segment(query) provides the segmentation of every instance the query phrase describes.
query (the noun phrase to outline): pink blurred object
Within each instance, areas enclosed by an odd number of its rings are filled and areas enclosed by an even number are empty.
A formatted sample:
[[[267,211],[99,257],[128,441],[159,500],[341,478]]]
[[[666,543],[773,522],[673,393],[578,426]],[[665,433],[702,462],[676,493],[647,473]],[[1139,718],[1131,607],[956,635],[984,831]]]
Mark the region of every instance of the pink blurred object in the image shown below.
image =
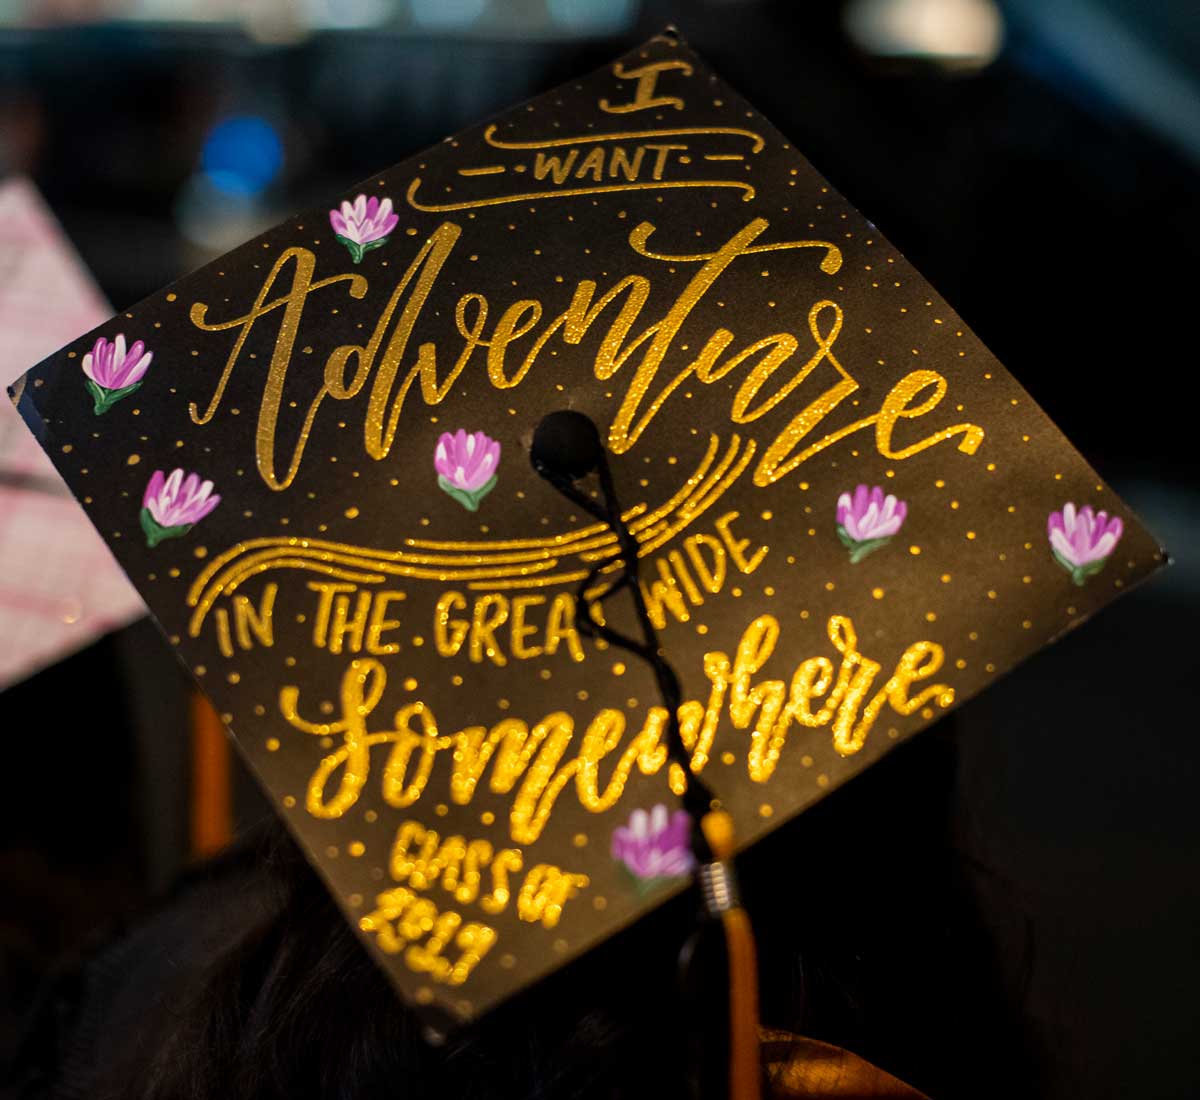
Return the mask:
[[[144,605],[5,395],[0,398],[0,691],[145,613]],[[0,184],[0,332],[5,350],[0,386],[8,387],[30,366],[111,316],[111,312],[31,183],[13,178]]]

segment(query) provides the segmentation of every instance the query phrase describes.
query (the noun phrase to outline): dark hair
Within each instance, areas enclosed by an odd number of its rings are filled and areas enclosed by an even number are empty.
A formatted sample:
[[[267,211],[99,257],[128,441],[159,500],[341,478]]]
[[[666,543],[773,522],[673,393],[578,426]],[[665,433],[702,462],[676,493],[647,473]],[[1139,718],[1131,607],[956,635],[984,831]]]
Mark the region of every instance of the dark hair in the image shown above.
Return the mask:
[[[723,1016],[718,984],[680,994],[675,960],[693,922],[694,900],[685,896],[461,1034],[441,1042],[403,1005],[281,825],[267,824],[245,837],[230,852],[190,874],[151,917],[55,983],[41,1005],[17,1065],[22,1097],[152,1100],[385,1100],[561,1100],[673,1100],[697,1082],[719,1097]],[[935,735],[908,757],[901,784],[889,760],[743,856],[744,893],[759,932],[765,1022],[846,1046],[937,1098],[1037,1096],[1034,1051],[1006,975],[1025,968],[999,965],[996,944],[1029,942],[1022,923],[1007,938],[978,918],[978,893],[994,885],[948,843],[945,798],[954,751]],[[704,987],[721,960],[705,939],[692,980]]]

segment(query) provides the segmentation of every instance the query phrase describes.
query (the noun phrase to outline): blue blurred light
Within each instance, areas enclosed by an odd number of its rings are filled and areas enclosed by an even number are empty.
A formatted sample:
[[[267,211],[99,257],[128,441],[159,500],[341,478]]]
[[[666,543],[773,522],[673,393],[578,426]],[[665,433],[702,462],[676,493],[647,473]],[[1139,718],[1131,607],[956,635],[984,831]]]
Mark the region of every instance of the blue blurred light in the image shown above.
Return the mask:
[[[283,146],[275,128],[261,117],[247,115],[226,118],[214,126],[205,140],[201,157],[201,169],[215,188],[230,195],[249,196],[260,194],[277,176],[283,164]]]
[[[592,34],[615,34],[627,28],[636,18],[639,6],[638,0],[548,0],[547,8],[552,21],[574,32]]]
[[[466,28],[479,20],[487,6],[487,0],[412,0],[411,12],[414,23],[424,28],[434,30],[450,30]]]

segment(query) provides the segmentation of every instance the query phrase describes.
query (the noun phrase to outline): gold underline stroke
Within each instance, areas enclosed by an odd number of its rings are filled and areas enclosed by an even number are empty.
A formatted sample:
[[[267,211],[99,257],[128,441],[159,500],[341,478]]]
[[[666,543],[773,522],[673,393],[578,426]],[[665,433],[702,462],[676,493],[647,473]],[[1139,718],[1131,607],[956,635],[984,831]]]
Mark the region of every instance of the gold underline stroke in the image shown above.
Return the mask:
[[[542,587],[578,578],[575,573],[546,576],[544,570],[551,569],[567,554],[599,559],[601,554],[584,552],[614,543],[615,536],[579,539],[580,532],[558,545],[546,545],[525,553],[496,555],[470,554],[467,561],[492,562],[491,567],[426,570],[409,564],[426,557],[398,551],[384,553],[325,540],[282,538],[247,540],[226,551],[204,569],[189,591],[187,603],[195,608],[188,630],[195,637],[216,600],[223,595],[231,595],[247,580],[271,568],[295,568],[362,583],[381,583],[387,575],[424,579],[469,581],[470,589],[526,587]],[[636,523],[637,533],[647,533],[639,557],[662,545],[719,499],[745,467],[755,448],[752,440],[732,476],[716,485],[735,457],[741,442],[736,434],[716,470],[708,471],[720,439],[712,435],[705,455],[690,478],[666,502]],[[256,551],[212,580],[222,565],[253,547]],[[678,506],[681,520],[659,527],[658,519]],[[352,573],[331,564],[373,569],[379,573]],[[645,510],[646,504],[636,505],[627,512],[629,518]],[[590,530],[601,532],[605,525],[595,525]],[[529,577],[530,573],[544,573],[541,578]],[[516,566],[519,576],[508,578]],[[503,544],[482,543],[481,548]],[[447,549],[464,544],[449,543]]]
[[[495,165],[493,166],[485,166],[473,168],[458,169],[458,175],[466,177],[482,176],[505,173],[507,169],[502,165]]]
[[[261,571],[258,567],[282,555],[291,555],[290,563],[293,568],[296,561],[329,563],[375,569],[386,575],[419,579],[449,580],[502,579],[515,572],[522,577],[554,568],[566,553],[584,557],[584,551],[612,547],[617,539],[610,531],[607,536],[584,540],[572,540],[566,552],[545,549],[514,554],[472,554],[456,557],[405,554],[401,552],[380,552],[350,545],[316,540],[310,545],[306,539],[299,545],[289,539],[280,545],[264,547],[253,552],[212,581],[209,592],[199,602],[199,608],[193,620],[199,628],[217,598],[234,593],[245,580]],[[647,530],[651,539],[670,529],[670,524],[657,530],[657,514],[667,514],[678,504],[683,509],[707,490],[711,477],[697,490],[696,485],[710,461],[718,439],[712,435],[707,452],[698,469],[666,503],[636,526],[638,531]],[[725,468],[740,443],[735,435],[721,469]],[[436,570],[418,568],[422,565],[451,566]],[[643,504],[629,510],[634,513],[645,508]]]
[[[740,443],[740,439],[736,434],[732,437],[730,445],[722,459],[692,490],[682,502],[678,510],[680,514],[685,513],[692,502],[704,496],[724,475],[736,457]],[[579,555],[588,561],[598,561],[605,555],[601,553],[592,552]],[[661,530],[647,535],[647,541],[662,534]],[[670,530],[670,523],[668,523],[665,530]],[[632,532],[637,536],[640,532]]]
[[[530,550],[530,560],[537,560],[537,549],[560,556],[578,549],[577,543],[587,542],[594,536],[603,535],[610,541],[616,539],[606,524],[597,523],[566,535],[559,534],[538,539],[498,540],[469,543],[432,540],[405,539],[406,546],[422,550],[468,550],[491,551]],[[363,548],[330,540],[299,538],[295,536],[277,536],[252,539],[237,543],[211,560],[200,573],[189,589],[186,600],[188,606],[195,607],[209,581],[231,560],[249,551],[271,546],[289,552],[313,549],[352,553],[360,552]],[[705,475],[719,445],[719,437],[711,433],[707,450],[691,477],[666,502],[644,517],[647,505],[641,502],[627,510],[622,518],[636,531],[669,513]],[[406,561],[420,557],[403,550],[378,552],[377,556],[383,560]]]
[[[440,204],[423,204],[416,202],[414,196],[421,183],[421,177],[415,177],[407,190],[406,200],[412,208],[422,212],[445,212],[508,204],[518,202],[611,193],[622,193],[641,190],[700,188],[729,188],[742,190],[742,202],[749,202],[755,197],[756,191],[752,185],[739,181],[698,180],[694,181],[663,181],[610,185],[588,188],[571,188],[554,191],[529,192],[474,201]]]
[[[823,248],[827,253],[820,265],[822,271],[832,275],[839,270],[843,261],[841,249],[833,242],[818,240],[797,240],[750,246],[739,254],[746,255],[801,248]],[[655,230],[654,226],[648,223],[641,223],[629,233],[628,243],[635,252],[647,258],[668,262],[706,262],[712,258],[712,253],[674,255],[654,252],[646,248],[646,243]]]
[[[765,139],[755,131],[734,127],[690,127],[655,130],[615,132],[558,138],[535,141],[511,142],[495,138],[497,124],[491,124],[486,128],[483,136],[486,143],[494,148],[508,150],[542,149],[580,144],[595,144],[610,141],[626,140],[631,141],[649,138],[712,135],[725,135],[747,137],[753,142],[752,151],[758,154],[765,146]]]
[[[755,442],[751,440],[734,468],[718,485],[714,486],[712,492],[659,537],[639,544],[638,559],[646,557],[687,527],[722,496],[744,471],[755,453]],[[518,578],[489,582],[470,582],[467,587],[471,590],[503,590],[517,588],[539,588],[565,584],[584,579],[588,574],[586,570],[559,574],[546,574],[532,579]],[[618,563],[614,562],[601,572],[611,572]]]

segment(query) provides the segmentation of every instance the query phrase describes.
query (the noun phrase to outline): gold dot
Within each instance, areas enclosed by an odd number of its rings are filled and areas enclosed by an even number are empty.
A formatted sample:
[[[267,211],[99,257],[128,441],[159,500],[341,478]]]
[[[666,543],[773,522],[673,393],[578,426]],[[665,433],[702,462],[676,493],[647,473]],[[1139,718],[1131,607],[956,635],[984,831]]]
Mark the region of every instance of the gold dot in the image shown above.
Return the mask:
[[[612,672],[614,676],[622,676],[626,670],[626,665],[622,662],[615,662],[612,667]]]
[[[988,590],[987,595],[988,598],[993,600],[997,598],[997,592],[994,590]]]
[[[351,841],[347,847],[347,851],[350,856],[355,858],[359,858],[365,853],[366,849],[365,845],[360,841]]]
[[[344,513],[346,518],[353,519],[359,515],[359,509],[353,506],[346,509]]]
[[[936,621],[937,616],[935,612],[930,611],[925,614],[926,621],[931,623]]]
[[[418,686],[418,682],[415,678],[409,677],[403,681],[403,686],[406,691],[412,691],[416,690]]]
[[[969,540],[974,540],[976,537],[976,533],[970,530],[966,532],[966,538]]]
[[[166,295],[166,300],[169,302],[173,302],[177,299],[177,295],[172,292]]]
[[[588,843],[588,838],[586,834],[578,833],[573,836],[573,843],[576,848],[584,848]]]
[[[415,993],[415,999],[419,1004],[426,1005],[430,1004],[434,1000],[434,995],[431,989],[423,986],[417,989]]]
[[[234,671],[229,673],[227,676],[227,681],[231,684],[235,684],[239,683],[241,678],[238,672]]]
[[[592,907],[598,911],[602,911],[606,909],[608,904],[606,896],[598,895],[592,898]]]
[[[493,824],[495,820],[495,814],[490,811],[484,811],[480,816],[481,823],[488,827]]]
[[[880,600],[884,597],[885,593],[884,589],[880,587],[877,587],[872,590],[872,595],[876,600]]]
[[[516,965],[517,960],[515,956],[509,953],[507,953],[500,956],[499,961],[500,966],[505,969],[513,969]]]
[[[194,671],[197,676],[203,676],[207,673],[207,668],[203,664],[194,666]]]
[[[827,581],[824,586],[827,591],[833,591],[835,588],[835,583],[831,581]]]
[[[911,555],[916,556],[921,553],[921,549],[918,545],[913,545],[909,547],[909,551]]]
[[[829,778],[826,774],[822,773],[817,776],[817,785],[822,788],[827,788],[829,785]]]
[[[412,643],[414,647],[419,647],[423,646],[424,642],[424,637],[417,635],[419,636],[413,636]]]
[[[126,461],[128,466],[136,466],[140,461],[140,455],[135,453],[129,455]]]
[[[69,444],[64,444],[61,451],[65,454],[71,453],[73,449],[73,445]]]
[[[435,813],[439,816],[445,816],[448,812],[448,806],[445,804],[439,804],[435,806]]]
[[[295,796],[287,795],[282,798],[282,805],[286,808],[293,808],[296,804]]]
[[[736,757],[734,753],[730,751],[726,751],[721,754],[721,760],[724,765],[733,765],[736,761]]]
[[[767,803],[762,803],[758,809],[759,815],[764,818],[768,818],[772,816],[774,812],[773,806]]]
[[[206,557],[208,552],[206,547],[202,546],[198,546],[193,549],[194,556],[198,559],[202,559]]]
[[[769,521],[773,518],[773,514],[770,510],[762,512],[761,517],[764,521]]]
[[[272,737],[267,739],[265,743],[266,747],[269,752],[276,752],[280,747],[280,741],[276,738]]]
[[[1023,629],[1031,629],[1033,624],[1030,620],[1023,620],[1022,625]]]

